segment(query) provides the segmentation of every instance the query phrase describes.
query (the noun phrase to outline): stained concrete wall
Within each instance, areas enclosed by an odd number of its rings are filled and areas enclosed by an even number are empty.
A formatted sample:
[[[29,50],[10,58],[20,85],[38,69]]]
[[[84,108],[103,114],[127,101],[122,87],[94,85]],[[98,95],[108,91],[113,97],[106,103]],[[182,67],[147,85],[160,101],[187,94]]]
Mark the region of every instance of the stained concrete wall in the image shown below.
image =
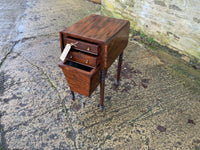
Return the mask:
[[[182,53],[187,54],[194,56],[200,60],[200,0],[102,0],[102,13],[105,15],[121,18],[128,19],[131,23],[131,27],[136,30],[140,30],[149,36],[154,38],[158,42]]]

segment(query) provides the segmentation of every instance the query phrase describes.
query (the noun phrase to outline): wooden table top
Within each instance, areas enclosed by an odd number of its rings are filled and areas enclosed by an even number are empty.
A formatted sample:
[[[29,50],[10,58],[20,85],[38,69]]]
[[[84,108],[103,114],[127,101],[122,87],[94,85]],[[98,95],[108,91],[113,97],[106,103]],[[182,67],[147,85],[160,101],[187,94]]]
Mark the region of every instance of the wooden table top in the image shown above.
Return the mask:
[[[99,43],[108,43],[123,27],[129,23],[127,20],[124,20],[112,18],[93,14],[87,17],[86,17],[80,21],[65,29],[63,32],[72,37],[84,40],[86,40]]]

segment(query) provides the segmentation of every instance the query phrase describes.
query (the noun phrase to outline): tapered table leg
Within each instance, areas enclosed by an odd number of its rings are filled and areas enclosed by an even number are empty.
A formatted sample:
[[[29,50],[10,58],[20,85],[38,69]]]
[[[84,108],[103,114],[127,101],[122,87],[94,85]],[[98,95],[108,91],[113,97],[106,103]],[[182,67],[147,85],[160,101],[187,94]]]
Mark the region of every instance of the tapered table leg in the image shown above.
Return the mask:
[[[123,58],[123,52],[122,52],[119,57],[118,65],[117,74],[117,79],[116,84],[118,87],[120,78],[121,69]]]
[[[104,100],[104,94],[105,82],[106,70],[105,69],[101,71],[100,79],[101,77],[100,82],[100,110],[103,111],[103,108],[104,104],[103,106]]]
[[[73,91],[71,91],[72,100],[75,101],[75,96]]]

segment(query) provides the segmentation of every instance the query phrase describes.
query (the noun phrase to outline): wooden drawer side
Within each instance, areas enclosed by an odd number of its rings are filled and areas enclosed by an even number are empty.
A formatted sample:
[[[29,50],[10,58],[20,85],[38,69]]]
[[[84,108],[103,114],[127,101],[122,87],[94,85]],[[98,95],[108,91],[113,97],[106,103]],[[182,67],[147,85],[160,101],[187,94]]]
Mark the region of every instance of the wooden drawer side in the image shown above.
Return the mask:
[[[90,96],[95,89],[98,85],[100,80],[100,73],[99,68],[95,69],[93,68],[89,71],[82,70],[78,68],[65,64],[61,63],[60,65],[59,63],[59,67],[61,67],[64,74],[66,78],[70,88],[72,91],[77,92],[81,94],[86,96]]]

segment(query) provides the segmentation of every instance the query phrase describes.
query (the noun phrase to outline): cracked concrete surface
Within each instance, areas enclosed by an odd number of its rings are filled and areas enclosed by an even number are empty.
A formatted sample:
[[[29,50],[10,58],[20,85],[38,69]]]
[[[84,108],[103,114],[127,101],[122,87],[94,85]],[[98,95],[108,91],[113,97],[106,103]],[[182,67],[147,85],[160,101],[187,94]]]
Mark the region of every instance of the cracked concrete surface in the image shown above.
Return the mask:
[[[0,29],[4,34],[1,38],[0,94],[0,149],[70,149],[149,149],[200,149],[200,136],[199,132],[200,124],[200,101],[199,86],[191,79],[173,69],[172,67],[161,58],[154,54],[152,50],[134,41],[130,41],[125,51],[121,81],[121,85],[118,88],[114,86],[117,62],[114,63],[109,70],[106,81],[105,102],[105,110],[101,113],[97,107],[99,100],[99,86],[89,99],[76,93],[76,102],[71,102],[70,90],[62,72],[58,66],[60,53],[59,31],[92,13],[100,13],[100,5],[95,4],[84,0],[64,0],[56,1],[50,0],[36,1],[28,0],[8,1],[1,1],[0,14],[3,18]]]

